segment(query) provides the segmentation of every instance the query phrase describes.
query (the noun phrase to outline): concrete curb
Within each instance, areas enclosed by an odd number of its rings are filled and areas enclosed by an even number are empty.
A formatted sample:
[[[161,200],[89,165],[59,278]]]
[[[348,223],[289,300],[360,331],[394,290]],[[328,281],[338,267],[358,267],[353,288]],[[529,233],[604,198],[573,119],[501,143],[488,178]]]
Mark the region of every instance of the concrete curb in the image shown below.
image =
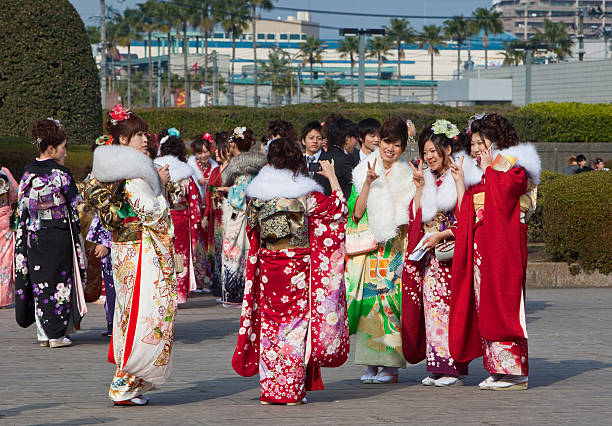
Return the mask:
[[[587,288],[591,287],[604,288],[612,288],[612,275],[606,275],[598,272],[592,273],[587,273],[581,272],[573,276],[570,271],[570,265],[562,262],[532,262],[527,265],[526,287],[531,288]]]

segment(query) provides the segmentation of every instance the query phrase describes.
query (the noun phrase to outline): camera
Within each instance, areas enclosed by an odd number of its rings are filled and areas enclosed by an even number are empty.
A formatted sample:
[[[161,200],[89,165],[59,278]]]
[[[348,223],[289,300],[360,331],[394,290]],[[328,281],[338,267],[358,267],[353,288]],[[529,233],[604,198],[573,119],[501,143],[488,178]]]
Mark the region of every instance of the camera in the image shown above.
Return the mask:
[[[322,170],[322,168],[319,162],[308,163],[308,171],[311,172],[318,172]]]

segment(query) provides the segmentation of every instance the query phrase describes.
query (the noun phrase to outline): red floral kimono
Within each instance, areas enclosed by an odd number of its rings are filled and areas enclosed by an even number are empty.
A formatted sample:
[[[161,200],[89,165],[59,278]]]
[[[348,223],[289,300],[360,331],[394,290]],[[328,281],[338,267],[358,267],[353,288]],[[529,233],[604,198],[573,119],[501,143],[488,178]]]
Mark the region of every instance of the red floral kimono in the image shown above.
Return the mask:
[[[176,268],[178,303],[186,303],[190,292],[199,289],[203,289],[209,278],[210,274],[202,237],[202,214],[201,207],[202,203],[199,189],[192,176],[193,171],[189,165],[173,156],[169,155],[155,158],[155,163],[161,165],[169,165],[170,179],[166,187],[174,229],[174,242],[175,252],[181,259],[175,263]]]
[[[214,296],[221,296],[221,261],[223,237],[222,221],[223,213],[221,206],[220,199],[214,196],[217,187],[222,186],[221,173],[225,167],[220,166],[213,169],[210,175],[204,203],[204,211],[203,215],[208,218],[208,227],[205,239],[208,260],[212,273],[212,288]]]
[[[299,176],[294,184],[302,187],[302,194],[287,198],[280,196],[270,198],[265,195],[275,191],[286,191],[291,184],[291,172],[266,166],[248,187],[246,195],[264,197],[252,199],[248,207],[248,215],[250,246],[244,298],[237,344],[232,361],[233,369],[242,376],[251,376],[259,372],[261,387],[261,401],[275,403],[292,403],[301,401],[309,390],[323,389],[319,367],[338,367],[346,361],[349,351],[349,340],[344,279],[344,238],[347,210],[341,191],[337,191],[328,196],[310,190],[321,190],[311,178]],[[268,187],[272,191],[261,190],[262,184],[276,180],[279,185]]]
[[[507,171],[496,170],[495,166],[487,168],[479,183],[468,188],[464,194],[458,215],[458,224],[452,270],[449,342],[451,355],[458,362],[468,362],[482,355],[485,369],[492,374],[528,375],[528,355],[525,313],[525,286],[527,258],[526,214],[535,207],[535,184],[539,179],[539,157],[531,145],[525,144],[505,150],[502,154],[516,156],[519,162]]]

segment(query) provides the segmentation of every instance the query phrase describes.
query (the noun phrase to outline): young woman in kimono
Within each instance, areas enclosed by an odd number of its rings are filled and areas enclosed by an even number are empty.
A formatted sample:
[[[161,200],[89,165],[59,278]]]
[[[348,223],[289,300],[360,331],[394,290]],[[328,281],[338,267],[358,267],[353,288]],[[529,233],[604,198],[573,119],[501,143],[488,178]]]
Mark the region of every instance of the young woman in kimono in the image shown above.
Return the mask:
[[[14,204],[16,203],[18,195],[18,185],[8,168],[2,167],[0,170],[0,308],[13,304],[14,290],[14,273],[13,269],[14,261],[14,246],[15,242],[13,229],[11,229],[11,219],[13,215]]]
[[[109,113],[106,128],[111,137],[94,149],[92,178],[87,187],[88,199],[96,209],[101,222],[112,234],[111,250],[116,298],[112,338],[109,350],[109,362],[116,364],[116,372],[110,386],[109,397],[117,405],[147,405],[148,399],[142,394],[166,381],[170,373],[171,355],[177,302],[173,242],[174,232],[168,204],[162,189],[169,180],[168,165],[157,169],[147,154],[147,123],[118,104]]]
[[[236,127],[228,139],[228,146],[233,157],[221,175],[224,187],[229,188],[226,199],[223,204],[223,210],[222,225],[223,229],[222,260],[222,300],[225,307],[234,306],[238,307],[242,304],[244,289],[246,263],[249,246],[246,230],[247,223],[246,216],[246,198],[245,191],[247,186],[266,163],[266,158],[263,153],[255,151],[248,152],[255,141],[253,131],[244,127]]]
[[[269,144],[267,156],[268,163],[245,189],[250,201],[247,210],[250,245],[246,275],[246,284],[238,340],[232,361],[233,368],[240,375],[249,377],[259,373],[261,388],[260,403],[296,405],[305,402],[306,391],[323,389],[319,367],[338,367],[346,361],[349,351],[349,342],[344,281],[344,237],[347,209],[332,163],[321,161],[321,174],[329,179],[333,193],[329,196],[322,195],[322,189],[314,180],[307,176],[300,148],[296,142],[287,138],[279,138]]]
[[[160,156],[156,157],[155,164],[159,166],[169,166],[170,180],[166,185],[166,192],[168,196],[174,229],[174,242],[175,252],[180,258],[183,265],[176,265],[178,304],[186,303],[190,291],[204,288],[209,275],[210,274],[202,237],[202,230],[201,226],[202,218],[201,198],[199,189],[193,177],[193,170],[187,163],[187,152],[185,144],[177,129],[172,128],[159,132],[160,146]]]
[[[72,345],[67,334],[79,328],[80,322],[86,310],[83,288],[85,277],[85,251],[83,246],[77,209],[78,201],[78,190],[69,169],[57,163],[63,161],[66,155],[66,135],[59,121],[52,119],[45,119],[34,123],[32,134],[40,156],[26,167],[19,186],[18,205],[18,228],[16,232],[15,261],[15,310],[18,324],[24,328],[36,322],[38,340],[41,346],[59,347]]]
[[[213,136],[209,133],[203,133],[203,134],[196,136],[190,145],[194,155],[189,156],[188,163],[194,172],[194,178],[199,188],[203,203],[205,202],[205,198],[206,190],[212,171],[219,166],[213,157],[215,154],[215,149]]]
[[[212,282],[211,291],[214,296],[219,297],[218,301],[221,301],[222,289],[222,253],[223,237],[222,218],[223,214],[222,205],[227,194],[227,188],[223,187],[221,175],[231,160],[231,154],[228,149],[226,132],[220,132],[215,135],[215,143],[216,147],[215,154],[216,162],[220,165],[211,171],[210,177],[208,183],[204,204],[204,215],[209,229],[207,246],[208,248],[208,258],[212,273]]]
[[[439,387],[458,384],[467,373],[467,364],[456,363],[449,354],[448,333],[449,323],[452,252],[443,252],[441,245],[454,239],[453,230],[456,226],[455,209],[457,199],[456,186],[450,171],[450,161],[454,141],[459,135],[459,131],[455,125],[445,120],[438,120],[422,129],[418,139],[418,144],[421,161],[418,167],[412,166],[416,191],[410,211],[411,221],[408,230],[408,246],[404,262],[402,301],[402,342],[406,359],[411,363],[418,363],[425,358],[430,375],[422,380],[422,385]],[[420,260],[414,261],[409,258],[412,252],[422,246],[429,248]]]
[[[464,156],[451,163],[451,171],[456,182],[459,209],[452,271],[450,325],[449,338],[451,355],[456,362],[468,362],[482,355],[484,367],[492,375],[478,385],[483,390],[522,390],[528,387],[528,354],[525,312],[525,275],[527,260],[526,220],[535,207],[535,192],[541,170],[540,159],[533,144],[519,144],[514,127],[507,119],[497,114],[478,116],[467,126],[471,137],[471,159]]]
[[[381,147],[372,153],[353,170],[353,186],[348,203],[349,215],[347,234],[347,246],[348,258],[346,268],[349,325],[351,333],[356,333],[355,363],[367,366],[361,380],[365,383],[397,383],[400,368],[404,368],[406,363],[402,350],[401,323],[401,283],[403,259],[406,248],[406,227],[409,221],[409,207],[416,190],[413,180],[412,168],[401,157],[407,146],[409,136],[406,122],[397,116],[384,121],[380,131]]]

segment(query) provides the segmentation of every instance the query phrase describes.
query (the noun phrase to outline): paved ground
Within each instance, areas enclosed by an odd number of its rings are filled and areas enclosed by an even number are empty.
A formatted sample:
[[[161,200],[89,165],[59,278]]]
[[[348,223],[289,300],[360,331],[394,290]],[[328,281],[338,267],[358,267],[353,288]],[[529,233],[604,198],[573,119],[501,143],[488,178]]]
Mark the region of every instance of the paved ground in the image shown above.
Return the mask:
[[[328,390],[310,393],[307,406],[260,406],[258,379],[237,377],[230,366],[239,314],[238,310],[221,308],[208,296],[197,296],[181,309],[178,316],[173,375],[163,388],[150,394],[151,404],[147,407],[115,408],[107,398],[108,385],[114,368],[105,361],[109,341],[100,335],[104,323],[102,306],[91,304],[81,332],[73,337],[73,347],[56,349],[40,348],[36,342],[34,328],[20,329],[15,323],[12,309],[0,309],[0,424],[179,424],[381,424],[390,423],[413,424],[560,424],[612,424],[612,289],[530,290],[528,306],[531,365],[530,389],[525,392],[501,392],[479,391],[475,385],[486,376],[478,359],[474,364],[465,386],[452,388],[425,388],[418,383],[425,374],[425,365],[411,366],[401,372],[400,383],[389,385],[361,385],[358,379],[362,371],[350,359],[344,367],[322,371]]]

